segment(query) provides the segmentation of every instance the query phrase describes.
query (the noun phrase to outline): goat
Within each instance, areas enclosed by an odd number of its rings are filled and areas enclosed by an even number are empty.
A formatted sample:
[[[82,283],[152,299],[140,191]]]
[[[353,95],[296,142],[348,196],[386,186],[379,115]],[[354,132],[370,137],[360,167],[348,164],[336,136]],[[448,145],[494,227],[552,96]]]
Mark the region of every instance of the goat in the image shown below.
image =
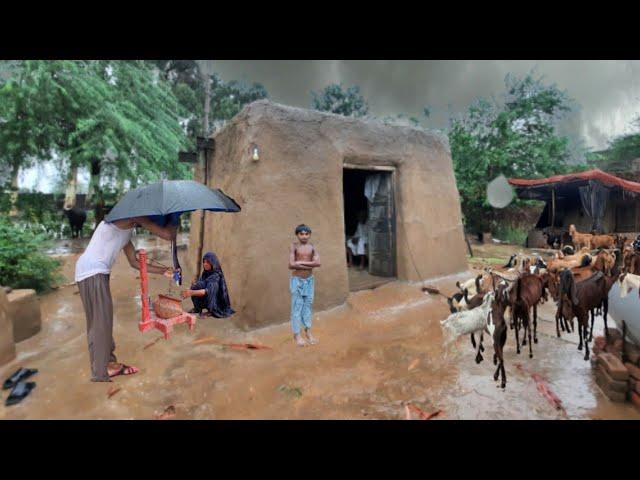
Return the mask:
[[[633,289],[637,289],[640,297],[640,275],[630,274],[632,273],[627,273],[619,276],[620,288],[620,298],[625,298]]]
[[[615,248],[616,240],[612,235],[606,235],[593,235],[591,239],[591,248],[594,249],[602,248],[611,249]]]
[[[471,279],[469,279],[462,283],[456,281],[456,285],[462,294],[466,290],[472,297],[482,290],[480,283],[484,275],[480,274],[478,276]]]
[[[515,295],[510,298],[513,315],[515,318],[517,353],[519,354],[520,350],[518,334],[519,324],[518,320],[522,320],[524,331],[522,346],[525,346],[527,342],[526,338],[528,334],[529,344],[529,357],[533,358],[532,349],[532,343],[538,343],[537,334],[537,305],[542,301],[546,301],[547,298],[545,289],[546,285],[545,279],[540,276],[532,274],[522,274],[516,282]],[[532,341],[531,316],[530,311],[533,310],[533,342]]]
[[[569,228],[569,232],[571,236],[574,246],[579,249],[585,247],[591,250],[591,242],[593,235],[591,234],[587,234],[578,232],[574,224],[571,224]]]
[[[480,339],[476,353],[476,364],[482,361],[481,349],[482,341],[482,333],[486,331],[488,334],[494,333],[488,329],[487,322],[491,310],[491,306],[494,296],[494,292],[490,292],[485,295],[482,303],[480,307],[474,309],[452,314],[446,319],[441,321],[444,337],[444,349],[461,335],[479,333]]]
[[[618,274],[608,276],[599,271],[590,279],[579,283],[575,282],[572,270],[564,270],[560,277],[560,299],[558,309],[564,317],[570,319],[574,317],[578,318],[580,341],[578,349],[582,351],[583,336],[585,347],[585,360],[589,359],[588,343],[592,334],[588,336],[589,328],[589,312],[592,312],[592,321],[591,330],[593,327],[593,310],[603,305],[604,313],[605,335],[608,336],[607,316],[608,306],[608,294],[613,284],[618,279]]]
[[[494,349],[493,362],[497,367],[493,377],[496,382],[501,374],[501,388],[505,388],[507,379],[504,364],[504,348],[507,338],[507,328],[504,316],[505,312],[509,305],[509,295],[507,281],[501,281],[497,287],[494,285],[494,300],[491,305],[491,321],[493,325],[493,343]],[[495,281],[495,277],[491,278]]]

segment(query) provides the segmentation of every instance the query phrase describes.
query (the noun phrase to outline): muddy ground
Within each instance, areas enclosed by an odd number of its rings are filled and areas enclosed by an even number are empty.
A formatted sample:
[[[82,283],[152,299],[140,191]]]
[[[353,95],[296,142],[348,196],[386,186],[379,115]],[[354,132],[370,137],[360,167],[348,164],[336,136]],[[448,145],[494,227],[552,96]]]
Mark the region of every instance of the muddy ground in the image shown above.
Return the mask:
[[[492,346],[488,347],[485,361],[478,365],[468,337],[460,339],[453,350],[443,353],[439,321],[449,314],[443,297],[423,293],[418,286],[397,282],[352,294],[346,305],[314,315],[314,329],[321,344],[300,349],[293,344],[288,323],[247,333],[234,327],[228,319],[200,318],[193,332],[180,325],[166,342],[156,330],[141,334],[136,327],[140,316],[139,281],[122,254],[113,269],[111,284],[115,314],[114,334],[118,359],[141,368],[140,374],[115,379],[112,383],[91,383],[84,316],[76,286],[65,287],[42,297],[43,327],[39,334],[17,345],[18,359],[0,368],[2,381],[20,367],[38,368],[36,389],[20,404],[10,407],[0,406],[0,419],[154,419],[172,405],[175,419],[406,419],[405,404],[410,403],[428,413],[443,411],[436,419],[640,419],[640,413],[629,404],[617,404],[608,400],[596,386],[590,367],[577,349],[577,333],[556,338],[551,303],[541,307],[538,344],[534,345],[534,359],[515,352],[513,334],[510,330],[505,354],[508,383],[504,391],[493,381]],[[566,414],[550,405],[538,390],[529,373],[542,374],[563,403]],[[75,262],[83,245],[58,249],[64,264],[61,272],[72,282]],[[474,247],[474,255],[506,260],[514,246]],[[272,350],[242,350],[219,344],[251,342],[269,346]],[[151,295],[167,290],[168,279],[151,275],[150,288]],[[446,293],[453,292],[457,276],[430,282]],[[146,248],[162,248],[157,258],[169,263],[166,242],[147,242]],[[288,290],[283,284],[282,297],[273,301],[289,302]],[[602,320],[598,318],[594,334],[602,330]],[[193,344],[196,339],[209,339],[203,343]],[[519,362],[526,371],[515,368]]]

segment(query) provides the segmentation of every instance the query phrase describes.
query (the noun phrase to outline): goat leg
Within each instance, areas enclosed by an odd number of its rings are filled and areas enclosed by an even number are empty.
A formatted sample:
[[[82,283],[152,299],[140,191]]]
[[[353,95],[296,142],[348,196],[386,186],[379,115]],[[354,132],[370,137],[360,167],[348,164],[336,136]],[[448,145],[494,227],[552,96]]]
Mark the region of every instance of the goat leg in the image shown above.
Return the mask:
[[[579,341],[578,350],[582,350],[583,344],[583,330],[581,322],[579,322]],[[585,337],[585,344],[586,342],[586,335]]]
[[[537,334],[537,307],[538,306],[534,305],[533,310],[533,316],[534,314],[533,321],[534,329],[533,333],[533,337],[534,341],[537,345],[538,341]]]
[[[585,340],[585,354],[584,359],[585,361],[589,360],[589,347],[587,342]],[[584,327],[584,332],[585,338],[586,338],[588,327],[589,329],[588,322],[588,316],[587,318]]]
[[[480,348],[482,344],[483,336],[483,332],[480,332],[480,334],[477,351],[476,358],[476,363],[478,364],[482,362],[483,358],[480,352]]]
[[[517,320],[518,319],[514,320],[516,324],[515,329],[515,334],[517,350],[517,354],[520,354],[520,347],[519,334],[519,330],[517,327]],[[515,315],[512,316],[515,317]]]

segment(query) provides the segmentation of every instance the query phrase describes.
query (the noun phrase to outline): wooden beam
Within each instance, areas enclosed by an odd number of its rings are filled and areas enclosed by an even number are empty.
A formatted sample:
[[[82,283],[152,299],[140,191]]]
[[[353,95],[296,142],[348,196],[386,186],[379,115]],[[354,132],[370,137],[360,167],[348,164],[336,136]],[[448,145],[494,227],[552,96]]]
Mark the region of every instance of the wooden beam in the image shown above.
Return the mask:
[[[196,142],[198,150],[211,150],[215,148],[215,142],[212,138],[197,137]]]
[[[179,155],[179,162],[184,163],[197,163],[198,159],[197,153],[195,152],[179,152],[178,157]]]
[[[396,170],[396,167],[392,166],[384,166],[366,165],[352,164],[348,163],[344,163],[342,168],[349,169],[369,170],[380,171],[390,171],[392,172]]]

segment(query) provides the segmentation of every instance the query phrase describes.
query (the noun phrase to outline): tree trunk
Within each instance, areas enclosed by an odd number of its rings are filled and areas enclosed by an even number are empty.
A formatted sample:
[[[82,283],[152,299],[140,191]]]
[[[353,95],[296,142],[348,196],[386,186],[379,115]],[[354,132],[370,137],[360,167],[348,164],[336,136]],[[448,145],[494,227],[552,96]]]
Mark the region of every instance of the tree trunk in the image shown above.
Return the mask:
[[[11,191],[10,195],[11,205],[10,214],[9,212],[10,217],[14,217],[18,215],[17,205],[18,191],[18,184],[19,166],[16,162],[13,166],[11,174]]]
[[[207,138],[209,134],[209,126],[210,104],[211,89],[210,86],[210,78],[207,72],[204,76],[205,86],[204,112],[203,125],[203,137]]]
[[[101,163],[101,159],[94,159],[91,161],[90,174],[90,180],[86,200],[87,206],[95,194],[100,185]]]
[[[78,165],[72,165],[70,173],[68,177],[67,186],[65,194],[64,208],[67,209],[73,208],[76,204],[77,183],[78,171]]]

